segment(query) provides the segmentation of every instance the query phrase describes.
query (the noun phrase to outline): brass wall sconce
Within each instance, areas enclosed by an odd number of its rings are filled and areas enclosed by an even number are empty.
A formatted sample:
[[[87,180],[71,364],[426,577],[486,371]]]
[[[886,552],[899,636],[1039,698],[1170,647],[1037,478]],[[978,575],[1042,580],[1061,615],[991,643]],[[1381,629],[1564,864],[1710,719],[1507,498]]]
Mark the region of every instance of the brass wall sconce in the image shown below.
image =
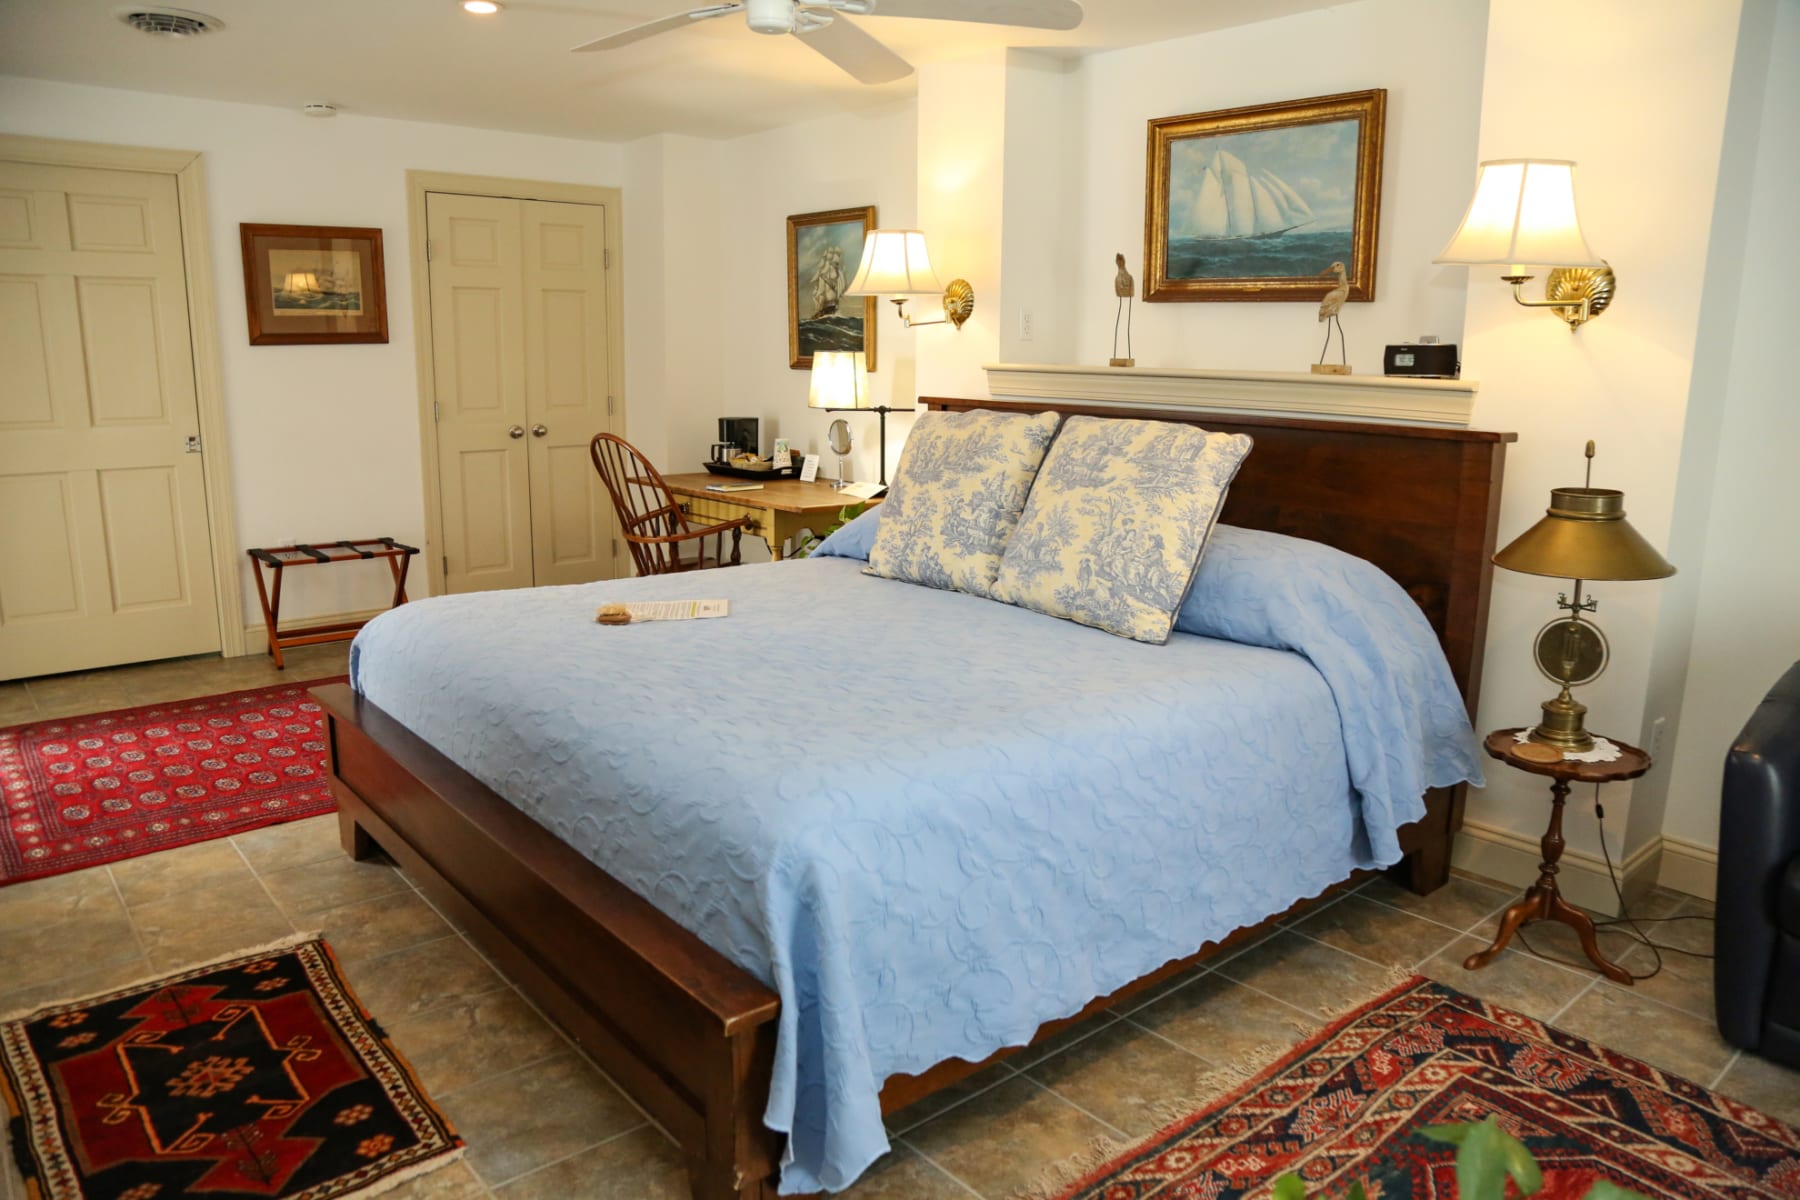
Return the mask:
[[[1492,557],[1496,565],[1517,572],[1572,579],[1573,594],[1559,594],[1557,606],[1569,615],[1553,620],[1538,633],[1534,649],[1539,671],[1561,687],[1557,696],[1542,703],[1543,721],[1530,732],[1528,739],[1567,751],[1591,751],[1595,742],[1585,728],[1586,706],[1572,698],[1571,688],[1593,681],[1604,671],[1610,655],[1607,642],[1597,625],[1583,616],[1597,610],[1597,600],[1582,597],[1583,581],[1655,580],[1671,576],[1677,571],[1626,520],[1622,492],[1585,486],[1578,488],[1554,488],[1546,515]],[[1591,440],[1586,447],[1589,486],[1595,447]]]
[[[959,330],[974,311],[974,292],[967,280],[956,278],[946,287],[940,283],[931,265],[924,234],[916,230],[878,229],[868,233],[857,273],[844,295],[848,297],[889,296],[896,306],[903,324],[908,328],[949,323]],[[915,321],[906,314],[905,305],[912,296],[941,296],[945,316],[939,320]]]
[[[1573,179],[1575,163],[1563,160],[1509,159],[1481,162],[1474,197],[1456,233],[1434,263],[1476,266],[1499,265],[1506,269],[1501,278],[1512,285],[1515,300],[1520,306],[1552,309],[1574,330],[1608,309],[1617,287],[1614,272],[1587,244],[1578,220]],[[1522,286],[1534,277],[1524,264],[1550,265],[1544,300],[1527,300]]]

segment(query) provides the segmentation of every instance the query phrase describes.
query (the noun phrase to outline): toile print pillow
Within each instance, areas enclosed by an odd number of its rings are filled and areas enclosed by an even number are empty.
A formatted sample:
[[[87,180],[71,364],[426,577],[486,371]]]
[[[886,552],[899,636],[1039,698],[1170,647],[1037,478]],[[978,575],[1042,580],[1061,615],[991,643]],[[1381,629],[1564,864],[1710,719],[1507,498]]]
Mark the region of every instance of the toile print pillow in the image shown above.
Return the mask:
[[[1002,556],[1061,418],[1056,413],[1022,414],[980,411],[922,414],[913,426],[887,497],[865,573],[926,586],[990,597]]]
[[[1067,421],[1039,475],[1005,555],[991,596],[996,599],[1147,643],[1164,644],[1193,579],[1232,480],[1253,445],[1249,436],[1212,433],[1191,424],[1140,420],[1113,420],[1076,416]]]

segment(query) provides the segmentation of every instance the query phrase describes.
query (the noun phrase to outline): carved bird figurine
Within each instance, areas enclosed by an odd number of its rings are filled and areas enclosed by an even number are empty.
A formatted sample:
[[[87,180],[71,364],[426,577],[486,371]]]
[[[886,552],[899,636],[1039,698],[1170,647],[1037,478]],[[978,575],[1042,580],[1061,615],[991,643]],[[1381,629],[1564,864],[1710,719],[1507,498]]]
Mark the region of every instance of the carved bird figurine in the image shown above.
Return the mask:
[[[1336,275],[1337,284],[1322,297],[1318,320],[1322,323],[1329,322],[1319,362],[1323,364],[1331,336],[1331,325],[1335,325],[1339,336],[1341,361],[1347,364],[1347,352],[1339,314],[1348,297],[1349,289],[1345,267],[1342,262],[1333,262],[1321,275]]]
[[[1127,268],[1124,255],[1118,252],[1115,256],[1117,271],[1115,278],[1115,294],[1118,299],[1115,320],[1112,367],[1128,367],[1134,365],[1131,346],[1131,304],[1135,297],[1135,280]],[[1125,357],[1120,358],[1118,352],[1120,318],[1124,319],[1127,349]]]

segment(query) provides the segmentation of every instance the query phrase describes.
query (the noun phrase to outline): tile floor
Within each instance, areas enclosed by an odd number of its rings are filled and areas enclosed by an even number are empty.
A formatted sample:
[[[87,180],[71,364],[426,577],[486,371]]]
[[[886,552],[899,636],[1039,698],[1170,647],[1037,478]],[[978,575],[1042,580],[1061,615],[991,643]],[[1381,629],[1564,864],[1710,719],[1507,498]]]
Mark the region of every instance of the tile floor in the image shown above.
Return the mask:
[[[381,1019],[470,1144],[465,1160],[387,1193],[394,1200],[686,1200],[684,1171],[672,1145],[386,862],[351,863],[339,851],[334,818],[317,818],[0,890],[0,1013],[105,989],[296,932],[324,931],[365,1005]],[[1632,989],[1513,950],[1483,972],[1462,971],[1461,958],[1485,943],[1493,916],[1514,894],[1489,882],[1460,877],[1430,897],[1417,897],[1380,878],[1277,929],[1260,941],[890,1118],[894,1151],[849,1194],[863,1200],[1003,1200],[1100,1136],[1124,1141],[1153,1131],[1163,1104],[1208,1098],[1227,1084],[1229,1071],[1265,1062],[1323,1016],[1383,990],[1393,968],[1409,969],[1560,1025],[1800,1123],[1800,1075],[1733,1052],[1712,1025],[1710,962],[1671,954],[1663,974]],[[343,645],[297,650],[285,675],[257,659],[184,661],[0,686],[0,725],[343,672]],[[1710,950],[1711,924],[1683,920],[1654,926],[1662,942]],[[1642,916],[1710,915],[1710,905],[1672,893],[1658,893]],[[1544,954],[1578,955],[1574,940],[1554,926],[1531,935]],[[1648,952],[1608,933],[1609,944],[1634,971],[1648,968]],[[15,1200],[23,1191],[9,1160],[0,1172],[0,1199]]]

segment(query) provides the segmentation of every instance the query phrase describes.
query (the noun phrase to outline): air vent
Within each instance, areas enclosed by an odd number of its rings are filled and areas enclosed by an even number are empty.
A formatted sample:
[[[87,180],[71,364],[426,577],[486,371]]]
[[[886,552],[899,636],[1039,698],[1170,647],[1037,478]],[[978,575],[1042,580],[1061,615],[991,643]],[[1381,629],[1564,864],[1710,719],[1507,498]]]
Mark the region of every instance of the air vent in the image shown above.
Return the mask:
[[[144,33],[167,38],[187,38],[218,31],[224,23],[216,17],[192,11],[172,8],[130,8],[119,11],[119,17],[123,22]]]

